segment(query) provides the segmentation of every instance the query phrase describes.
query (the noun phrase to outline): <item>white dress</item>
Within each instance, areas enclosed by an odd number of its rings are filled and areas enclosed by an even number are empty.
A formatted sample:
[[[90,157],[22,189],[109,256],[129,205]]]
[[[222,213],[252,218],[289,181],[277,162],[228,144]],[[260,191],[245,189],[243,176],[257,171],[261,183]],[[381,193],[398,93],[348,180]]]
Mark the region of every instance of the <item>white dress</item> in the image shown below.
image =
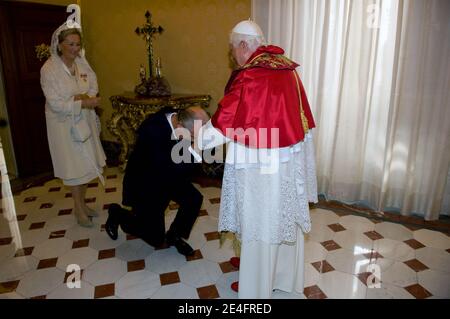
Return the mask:
[[[200,131],[199,149],[207,149],[228,141],[222,189],[218,231],[231,231],[241,240],[241,257],[239,275],[239,298],[270,298],[273,289],[280,289],[289,292],[296,291],[303,294],[304,250],[303,233],[309,232],[311,228],[309,209],[309,202],[317,202],[317,187],[313,141],[312,134],[308,133],[303,141],[289,147],[273,149],[251,149],[226,138],[208,122]]]
[[[55,177],[61,178],[64,184],[71,186],[85,184],[97,177],[103,180],[102,173],[106,158],[100,140],[100,128],[98,118],[94,110],[86,109],[81,109],[81,101],[74,101],[74,96],[78,94],[86,94],[92,97],[98,93],[98,87],[96,75],[89,65],[81,59],[77,58],[75,62],[78,71],[74,77],[65,66],[60,58],[52,55],[41,68],[41,86],[46,98],[45,111],[48,139]],[[70,131],[74,116],[82,116],[86,118],[92,133],[90,137],[84,142],[73,142]]]

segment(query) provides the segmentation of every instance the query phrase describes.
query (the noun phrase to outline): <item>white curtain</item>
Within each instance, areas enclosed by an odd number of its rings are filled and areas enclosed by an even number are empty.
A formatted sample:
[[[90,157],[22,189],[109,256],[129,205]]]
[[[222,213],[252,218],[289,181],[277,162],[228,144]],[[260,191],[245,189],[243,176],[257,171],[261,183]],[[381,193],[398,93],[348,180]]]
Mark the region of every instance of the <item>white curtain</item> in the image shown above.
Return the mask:
[[[252,16],[265,32],[268,42],[283,47],[289,57],[301,64],[300,71],[317,124],[315,139],[319,190],[329,198],[347,202],[364,202],[377,211],[398,210],[404,215],[417,214],[428,220],[438,219],[442,209],[450,162],[450,0],[338,0],[252,0]]]

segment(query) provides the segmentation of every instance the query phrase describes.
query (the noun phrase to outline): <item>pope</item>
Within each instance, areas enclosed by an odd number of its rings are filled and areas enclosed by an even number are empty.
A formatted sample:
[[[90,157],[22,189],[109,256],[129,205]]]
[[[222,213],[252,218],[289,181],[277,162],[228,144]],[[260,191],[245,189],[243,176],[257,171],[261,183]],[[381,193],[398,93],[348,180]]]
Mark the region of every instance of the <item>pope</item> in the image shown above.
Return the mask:
[[[304,259],[304,233],[310,232],[311,226],[308,202],[317,202],[317,188],[312,131],[315,124],[305,90],[296,69],[299,65],[285,56],[283,48],[265,44],[264,36],[259,26],[252,21],[242,21],[235,26],[230,35],[230,49],[237,66],[231,75],[217,110],[208,123],[199,130],[199,149],[212,148],[228,142],[222,189],[218,230],[233,232],[240,241],[241,247],[240,259],[232,258],[231,263],[239,268],[239,281],[232,284],[231,288],[238,292],[238,297],[247,299],[262,298],[271,298],[273,289],[303,293]]]

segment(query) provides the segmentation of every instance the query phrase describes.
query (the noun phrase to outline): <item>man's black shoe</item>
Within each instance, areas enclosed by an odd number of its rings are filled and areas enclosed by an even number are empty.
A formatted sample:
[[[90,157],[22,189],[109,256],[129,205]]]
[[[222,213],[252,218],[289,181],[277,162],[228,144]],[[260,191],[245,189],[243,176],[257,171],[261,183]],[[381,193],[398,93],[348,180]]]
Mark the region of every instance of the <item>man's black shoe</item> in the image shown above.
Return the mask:
[[[119,224],[118,219],[118,214],[120,214],[121,209],[120,205],[116,204],[111,204],[108,210],[108,215],[109,215],[105,225],[105,230],[111,239],[116,240],[117,240],[118,236],[118,228]]]
[[[175,246],[175,247],[179,253],[185,256],[192,256],[194,253],[194,251],[192,247],[180,237],[176,237],[172,238],[173,237],[168,237],[167,240],[167,244],[170,246]]]

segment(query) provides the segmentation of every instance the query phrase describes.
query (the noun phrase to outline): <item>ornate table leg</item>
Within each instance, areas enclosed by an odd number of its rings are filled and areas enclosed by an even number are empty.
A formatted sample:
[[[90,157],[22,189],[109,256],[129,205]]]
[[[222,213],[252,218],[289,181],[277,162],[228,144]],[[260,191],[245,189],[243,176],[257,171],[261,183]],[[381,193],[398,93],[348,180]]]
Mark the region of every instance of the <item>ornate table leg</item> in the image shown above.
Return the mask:
[[[121,151],[119,157],[119,162],[122,164],[118,167],[122,170],[124,170],[126,165],[129,148],[127,136],[122,127],[124,120],[124,115],[122,112],[122,106],[120,102],[116,100],[114,96],[110,98],[111,100],[113,108],[117,110],[117,111],[113,113],[112,118],[107,122],[107,126],[109,130],[114,136],[118,138],[121,147]]]

